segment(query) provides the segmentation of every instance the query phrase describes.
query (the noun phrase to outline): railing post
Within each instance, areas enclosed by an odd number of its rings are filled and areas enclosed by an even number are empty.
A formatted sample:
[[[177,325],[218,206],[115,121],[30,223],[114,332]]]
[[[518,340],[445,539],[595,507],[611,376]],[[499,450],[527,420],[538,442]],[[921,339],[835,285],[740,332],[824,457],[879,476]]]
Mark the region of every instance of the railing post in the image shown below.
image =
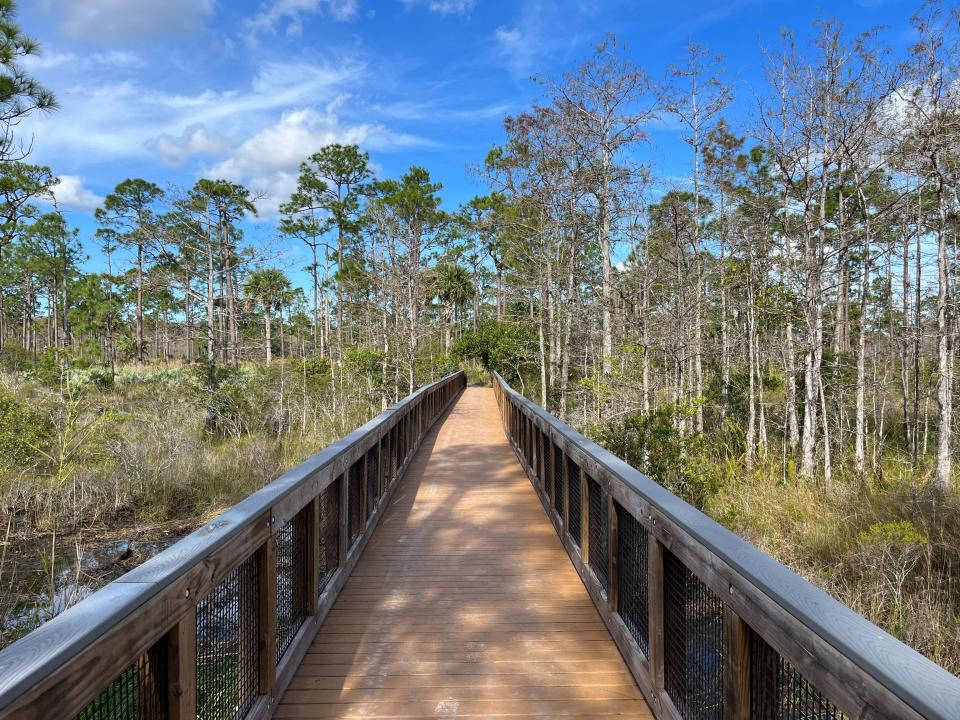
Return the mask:
[[[619,570],[619,550],[618,515],[612,493],[608,493],[607,499],[608,525],[608,606],[611,613],[616,613],[618,608]]]
[[[588,477],[587,473],[582,466],[579,473],[580,493],[580,532],[581,536],[580,541],[582,559],[585,565],[589,565],[589,509],[590,503]]]
[[[307,615],[312,617],[316,612],[320,589],[319,559],[320,543],[320,501],[319,496],[315,496],[306,507],[307,537],[307,546],[306,550],[307,562],[307,572],[305,581],[307,585]]]
[[[368,457],[369,449],[363,451],[360,457],[361,466],[362,466],[360,494],[360,533],[363,534],[366,530],[369,505],[370,499],[368,496]]]
[[[664,688],[664,623],[663,548],[650,526],[648,534],[648,637],[649,655],[648,659],[651,683],[656,694]]]
[[[194,720],[196,716],[196,608],[194,605],[168,633],[166,639],[168,651],[168,701],[171,720]]]
[[[724,676],[724,720],[748,720],[750,716],[750,666],[748,628],[745,622],[728,606],[724,604],[724,657],[725,661]]]
[[[542,430],[538,430],[537,436],[537,440],[539,451],[538,455],[539,459],[538,476],[539,485],[544,490],[546,486],[546,465],[545,456],[546,450],[545,434]]]
[[[350,513],[349,500],[349,467],[340,475],[339,482],[339,489],[340,493],[339,504],[339,560],[338,567],[344,567],[349,553],[351,542],[349,522]]]
[[[259,630],[259,660],[260,694],[272,697],[276,674],[276,581],[276,537],[271,529],[271,533],[258,550]]]
[[[568,532],[569,524],[569,457],[565,448],[563,448],[562,489],[563,494],[562,511],[562,526],[564,534]]]

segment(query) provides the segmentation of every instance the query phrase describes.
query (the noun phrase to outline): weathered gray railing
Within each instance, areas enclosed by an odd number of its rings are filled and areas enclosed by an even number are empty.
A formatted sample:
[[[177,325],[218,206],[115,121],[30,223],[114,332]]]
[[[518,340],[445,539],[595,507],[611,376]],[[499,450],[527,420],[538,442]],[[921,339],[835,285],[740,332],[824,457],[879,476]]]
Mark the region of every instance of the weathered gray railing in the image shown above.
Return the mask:
[[[511,389],[498,374],[494,376],[494,387],[505,430],[589,592],[657,718],[789,720],[872,719],[878,718],[960,720],[960,680],[874,625]]]
[[[0,719],[183,720],[190,718],[266,718],[272,712],[375,528],[396,485],[428,430],[465,386],[465,373],[459,372],[423,388],[249,497],[190,535],[0,652]]]

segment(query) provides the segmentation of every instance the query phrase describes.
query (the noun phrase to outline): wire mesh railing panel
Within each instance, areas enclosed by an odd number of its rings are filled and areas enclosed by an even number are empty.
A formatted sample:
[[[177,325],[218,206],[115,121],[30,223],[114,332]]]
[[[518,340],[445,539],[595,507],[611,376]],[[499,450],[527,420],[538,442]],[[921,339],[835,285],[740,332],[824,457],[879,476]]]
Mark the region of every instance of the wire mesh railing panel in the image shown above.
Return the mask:
[[[588,477],[587,482],[588,486],[589,520],[588,532],[589,542],[589,564],[605,592],[609,592],[609,515],[608,510],[609,500],[608,495],[601,485],[592,478]]]
[[[368,519],[376,509],[380,495],[379,472],[379,450],[378,445],[370,448],[366,454],[367,483],[366,504],[366,515]]]
[[[748,632],[750,665],[750,720],[845,720],[845,716],[789,663],[751,628]]]
[[[168,663],[166,641],[160,641],[121,673],[115,680],[75,716],[75,720],[166,720],[169,716],[167,669]]]
[[[563,469],[564,463],[564,455],[562,449],[558,446],[554,444],[554,461],[553,465],[554,473],[554,508],[558,515],[562,518],[563,512],[564,481],[564,473]]]
[[[360,536],[363,528],[363,509],[362,505],[364,464],[364,458],[359,458],[350,468],[348,474],[348,502],[350,543],[351,547]]]
[[[324,587],[339,566],[339,533],[340,515],[339,511],[342,476],[328,486],[319,496],[319,541],[320,545],[318,554],[320,589]]]
[[[244,717],[253,705],[259,693],[259,650],[260,636],[258,583],[259,567],[258,555],[254,554],[240,565],[219,585],[202,599],[197,604],[196,671],[197,715],[198,720],[235,720]]]
[[[582,540],[582,499],[580,469],[578,465],[568,458],[568,481],[567,485],[568,499],[568,531],[575,544],[580,548]]]
[[[664,625],[664,672],[665,688],[683,720],[723,720],[724,639],[723,634],[723,605],[717,596],[668,550],[663,550]]]
[[[628,511],[618,504],[616,508],[617,516],[617,611],[631,635],[639,646],[644,656],[649,657],[649,639],[648,626],[649,622],[648,561],[648,530]]]
[[[276,650],[278,663],[288,649],[295,635],[307,617],[308,587],[308,559],[307,546],[308,540],[307,513],[303,510],[281,527],[276,536]]]

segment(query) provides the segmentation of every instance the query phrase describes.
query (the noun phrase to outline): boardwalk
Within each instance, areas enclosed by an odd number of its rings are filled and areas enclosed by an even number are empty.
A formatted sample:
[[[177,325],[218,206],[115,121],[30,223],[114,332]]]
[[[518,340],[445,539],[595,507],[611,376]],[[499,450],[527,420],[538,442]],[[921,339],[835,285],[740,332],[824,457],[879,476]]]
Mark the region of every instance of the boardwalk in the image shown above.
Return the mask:
[[[504,436],[491,389],[468,387],[447,418],[429,434],[356,568],[321,629],[276,711],[275,718],[410,717],[651,717],[641,695]]]

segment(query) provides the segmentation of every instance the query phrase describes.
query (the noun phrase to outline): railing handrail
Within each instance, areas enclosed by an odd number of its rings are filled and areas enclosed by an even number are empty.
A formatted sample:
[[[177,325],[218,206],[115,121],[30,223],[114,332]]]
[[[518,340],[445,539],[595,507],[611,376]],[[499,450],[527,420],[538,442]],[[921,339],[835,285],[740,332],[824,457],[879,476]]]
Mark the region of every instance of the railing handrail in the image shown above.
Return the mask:
[[[514,390],[498,373],[493,373],[495,381],[514,401],[588,456],[602,469],[615,476],[644,501],[674,523],[745,579],[757,590],[799,621],[921,716],[930,719],[954,720],[960,717],[960,679],[894,637],[691,505]]]
[[[156,599],[175,581],[193,571],[215,552],[223,548],[272,510],[271,526],[287,519],[276,514],[277,508],[289,503],[291,517],[301,508],[300,495],[315,495],[332,483],[345,468],[336,468],[337,463],[351,457],[351,451],[368,441],[389,431],[419,397],[463,375],[463,371],[457,371],[422,387],[393,405],[360,427],[284,473],[193,532],[0,651],[0,715],[22,696],[91,646],[110,629],[150,601]],[[333,467],[333,472],[322,472]]]

